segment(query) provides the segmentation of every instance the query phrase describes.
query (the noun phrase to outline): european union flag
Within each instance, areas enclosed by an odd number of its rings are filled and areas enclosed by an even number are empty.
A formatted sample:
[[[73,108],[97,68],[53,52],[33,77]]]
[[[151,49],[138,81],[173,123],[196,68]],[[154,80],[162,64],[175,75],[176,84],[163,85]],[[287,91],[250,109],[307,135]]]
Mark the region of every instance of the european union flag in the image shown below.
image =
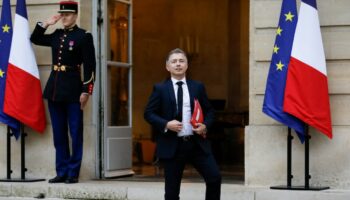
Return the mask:
[[[3,112],[4,98],[6,83],[7,70],[11,45],[12,39],[12,26],[11,13],[10,0],[3,0],[1,16],[0,27],[1,27],[0,32],[0,50],[1,54],[0,59],[0,122],[8,125],[11,129],[17,139],[20,134],[20,123],[15,119],[9,116]]]
[[[301,142],[303,142],[305,138],[304,133],[304,123],[300,120],[289,114],[283,111],[284,94],[285,90],[288,67],[291,55],[292,48],[294,36],[296,28],[297,20],[297,9],[296,0],[283,0],[282,5],[279,21],[278,27],[276,32],[276,36],[275,43],[273,49],[272,57],[268,76],[263,107],[263,112],[268,115],[274,119],[295,130],[300,138]]]

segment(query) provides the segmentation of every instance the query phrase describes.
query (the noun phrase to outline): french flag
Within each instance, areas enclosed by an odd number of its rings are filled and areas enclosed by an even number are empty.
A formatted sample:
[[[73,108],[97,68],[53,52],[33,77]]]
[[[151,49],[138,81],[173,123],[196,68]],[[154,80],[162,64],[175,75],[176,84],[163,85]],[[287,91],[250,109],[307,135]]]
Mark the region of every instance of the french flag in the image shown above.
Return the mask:
[[[288,69],[283,107],[284,111],[298,118],[321,132],[331,138],[332,138],[332,132],[330,106],[329,99],[327,75],[325,58],[317,9],[316,0],[302,0],[299,15],[299,17],[294,38],[290,61]]]
[[[12,43],[9,60],[6,84],[4,106],[4,112],[9,115],[15,118],[24,124],[37,131],[42,133],[45,129],[46,125],[46,120],[44,106],[42,96],[42,92],[37,64],[35,58],[34,52],[31,45],[29,27],[25,0],[17,0],[16,11],[14,23]]]

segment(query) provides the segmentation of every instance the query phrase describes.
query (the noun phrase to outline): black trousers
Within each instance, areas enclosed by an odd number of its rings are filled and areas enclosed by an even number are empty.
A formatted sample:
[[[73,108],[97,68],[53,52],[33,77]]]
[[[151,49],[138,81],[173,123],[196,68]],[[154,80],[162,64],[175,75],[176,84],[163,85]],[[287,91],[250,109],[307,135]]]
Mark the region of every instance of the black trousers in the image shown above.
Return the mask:
[[[189,163],[193,165],[194,167],[204,179],[206,184],[206,195],[205,200],[220,200],[221,186],[221,177],[219,169],[214,158],[212,154],[206,155],[202,150],[198,144],[192,139],[185,141],[179,138],[179,142],[177,151],[174,158],[170,159],[161,159],[164,166],[165,182],[165,200],[179,200],[180,189],[181,181],[184,169],[186,164]]]

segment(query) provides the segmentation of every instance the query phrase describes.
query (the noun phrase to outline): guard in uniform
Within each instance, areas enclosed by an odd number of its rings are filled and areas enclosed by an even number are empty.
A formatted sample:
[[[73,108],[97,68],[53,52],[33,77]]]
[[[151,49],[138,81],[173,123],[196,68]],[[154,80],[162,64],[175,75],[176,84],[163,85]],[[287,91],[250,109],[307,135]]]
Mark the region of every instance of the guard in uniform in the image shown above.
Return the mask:
[[[80,28],[76,24],[78,9],[78,4],[74,1],[61,1],[58,15],[53,16],[44,22],[39,22],[36,26],[31,36],[31,40],[35,45],[48,46],[52,48],[52,70],[46,85],[44,92],[44,96],[48,101],[48,105],[52,124],[54,144],[56,151],[56,170],[57,176],[49,181],[49,183],[77,183],[81,165],[83,150],[83,109],[89,97],[92,93],[94,81],[94,75],[96,62],[92,34]],[[56,29],[52,34],[44,34],[48,26],[56,24],[61,19],[64,29]],[[72,143],[70,150],[68,131],[70,135]]]

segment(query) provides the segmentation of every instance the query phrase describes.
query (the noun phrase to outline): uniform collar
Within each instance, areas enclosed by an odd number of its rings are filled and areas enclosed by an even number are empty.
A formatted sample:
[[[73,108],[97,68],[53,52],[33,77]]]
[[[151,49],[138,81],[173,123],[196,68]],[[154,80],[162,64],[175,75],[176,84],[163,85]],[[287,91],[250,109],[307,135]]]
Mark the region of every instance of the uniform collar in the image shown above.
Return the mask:
[[[69,31],[67,32],[73,31],[79,28],[78,27],[76,24],[72,27],[68,28],[64,28],[64,31]]]

